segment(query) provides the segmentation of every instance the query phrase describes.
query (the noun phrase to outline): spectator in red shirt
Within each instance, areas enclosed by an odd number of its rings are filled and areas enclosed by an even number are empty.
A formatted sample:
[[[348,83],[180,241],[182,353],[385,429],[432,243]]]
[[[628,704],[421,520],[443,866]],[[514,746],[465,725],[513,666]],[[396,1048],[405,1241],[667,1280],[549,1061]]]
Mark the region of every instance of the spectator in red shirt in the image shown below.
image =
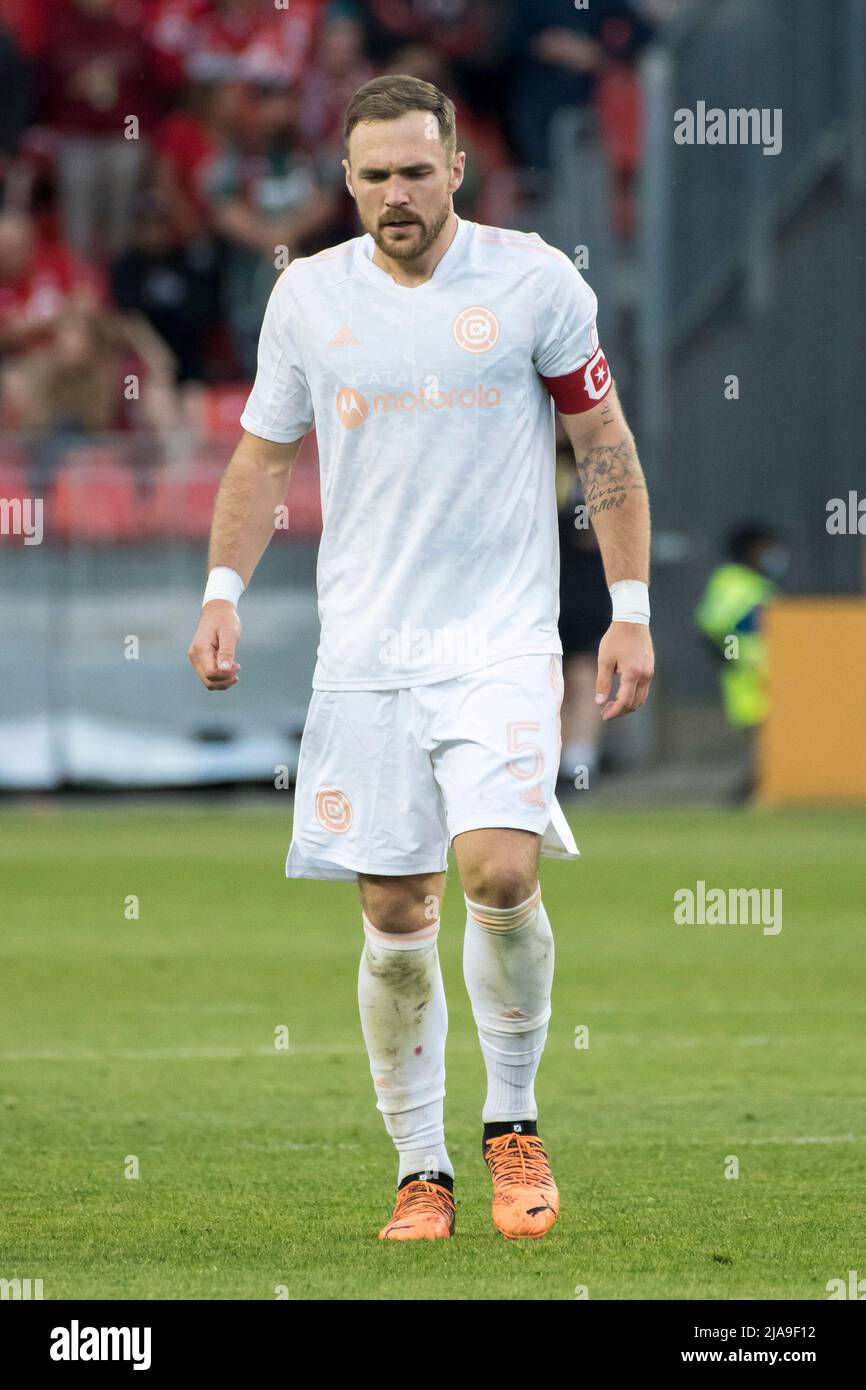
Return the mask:
[[[177,218],[175,230],[180,237],[189,238],[204,233],[209,225],[210,211],[203,184],[207,167],[218,146],[220,133],[218,111],[224,89],[218,85],[190,84],[185,92],[181,107],[171,112],[157,128],[154,139],[150,184],[162,197],[170,202]]]
[[[57,169],[66,239],[79,254],[96,259],[121,250],[129,227],[129,211],[142,160],[142,152],[153,127],[158,101],[150,49],[141,29],[146,14],[139,0],[54,0],[40,61],[41,119],[57,133]]]
[[[60,313],[71,304],[89,308],[96,308],[102,301],[101,287],[97,276],[63,246],[38,244],[32,220],[20,212],[8,211],[0,214],[0,353],[6,355],[23,353],[43,344],[50,337]]]
[[[50,0],[26,0],[26,4],[20,0],[0,0],[0,24],[13,34],[19,50],[31,57],[37,57],[44,43],[48,24],[48,11]]]
[[[295,81],[300,75],[311,50],[316,26],[324,12],[325,0],[293,0],[277,9],[274,0],[164,0],[150,32],[162,74],[199,81]]]

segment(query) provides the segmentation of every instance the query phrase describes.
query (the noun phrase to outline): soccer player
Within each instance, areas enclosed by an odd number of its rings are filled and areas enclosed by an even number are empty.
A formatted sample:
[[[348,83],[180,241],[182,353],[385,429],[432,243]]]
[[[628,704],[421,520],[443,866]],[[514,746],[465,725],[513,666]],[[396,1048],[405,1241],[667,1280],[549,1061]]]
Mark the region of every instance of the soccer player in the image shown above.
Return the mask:
[[[451,201],[464,176],[452,102],[432,84],[400,75],[379,77],[359,88],[347,107],[345,177],[366,234],[288,266],[276,283],[263,321],[255,383],[241,418],[244,433],[224,477],[215,507],[207,588],[189,657],[207,689],[225,692],[237,682],[238,600],[266,547],[303,437],[316,426],[324,522],[317,568],[321,638],[299,763],[287,876],[358,881],[365,932],[357,991],[378,1108],[398,1153],[396,1205],[380,1239],[447,1239],[454,1230],[454,1173],[444,1136],[446,1006],[436,947],[448,849],[452,844],[467,905],[464,973],[487,1071],[482,1147],[492,1178],[493,1222],[506,1238],[541,1237],[557,1219],[559,1196],[538,1130],[534,1083],[550,1020],[554,945],[539,886],[539,853],[574,858],[578,848],[554,796],[560,754],[561,646],[558,634],[558,540],[554,472],[554,404],[570,437],[612,595],[612,621],[599,647],[597,696],[603,720],[622,716],[645,701],[653,670],[648,598],[649,513],[644,479],[596,331],[596,298],[570,260],[537,236],[479,225],[456,216]]]

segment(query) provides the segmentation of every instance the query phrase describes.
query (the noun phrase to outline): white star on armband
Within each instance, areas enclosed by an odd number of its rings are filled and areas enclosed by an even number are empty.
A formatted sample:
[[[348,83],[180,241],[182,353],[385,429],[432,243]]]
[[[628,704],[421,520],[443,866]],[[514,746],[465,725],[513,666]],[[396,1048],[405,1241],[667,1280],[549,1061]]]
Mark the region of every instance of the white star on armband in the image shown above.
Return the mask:
[[[239,599],[245,588],[244,582],[235,570],[226,566],[215,566],[209,573],[202,603],[202,607],[212,600],[226,600],[236,607]]]
[[[628,622],[649,625],[650,619],[649,593],[647,584],[634,580],[620,580],[611,585],[609,590],[612,601],[612,622]]]

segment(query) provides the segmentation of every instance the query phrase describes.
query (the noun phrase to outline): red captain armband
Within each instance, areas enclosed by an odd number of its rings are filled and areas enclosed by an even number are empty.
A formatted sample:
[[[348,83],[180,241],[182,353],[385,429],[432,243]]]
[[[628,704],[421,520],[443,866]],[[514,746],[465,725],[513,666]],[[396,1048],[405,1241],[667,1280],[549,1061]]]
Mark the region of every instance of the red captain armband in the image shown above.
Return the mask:
[[[600,346],[589,361],[577,370],[562,376],[551,377],[541,376],[558,410],[564,414],[577,414],[593,409],[608,393],[613,382],[608,363]]]

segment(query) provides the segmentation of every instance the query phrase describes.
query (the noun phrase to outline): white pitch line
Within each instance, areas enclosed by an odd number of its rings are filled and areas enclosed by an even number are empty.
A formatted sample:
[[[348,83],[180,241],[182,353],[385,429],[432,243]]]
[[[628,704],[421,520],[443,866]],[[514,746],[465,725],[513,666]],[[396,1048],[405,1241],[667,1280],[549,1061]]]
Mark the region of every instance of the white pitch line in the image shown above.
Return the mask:
[[[857,1136],[850,1134],[835,1136],[800,1136],[796,1137],[774,1136],[743,1139],[737,1142],[744,1144],[758,1145],[769,1144],[790,1144],[801,1145],[818,1144],[857,1143],[866,1142],[866,1136]]]
[[[71,1061],[75,1062],[129,1060],[185,1060],[246,1058],[276,1055],[274,1047],[263,1047],[255,1049],[217,1048],[195,1048],[163,1049],[121,1049],[105,1051],[86,1050],[82,1049],[18,1051],[0,1052],[0,1061]]]
[[[106,1062],[120,1060],[183,1060],[281,1057],[294,1055],[315,1056],[343,1055],[367,1058],[361,1044],[348,1046],[291,1044],[288,1048],[277,1049],[268,1045],[247,1049],[225,1047],[151,1048],[134,1049],[122,1048],[99,1051],[91,1049],[39,1050],[0,1050],[0,1062],[28,1061],[63,1062]],[[477,1045],[468,1043],[464,1045],[449,1046],[449,1053],[478,1053]]]
[[[828,1145],[839,1143],[866,1143],[866,1135],[860,1136],[849,1134],[837,1136],[778,1136],[747,1138],[725,1141],[731,1147],[740,1146],[773,1144],[786,1145],[809,1145],[813,1144]],[[580,1139],[580,1147],[610,1147],[618,1141],[614,1139],[589,1137]],[[711,1136],[700,1137],[677,1138],[676,1143],[705,1146],[709,1142],[715,1142]],[[647,1138],[643,1136],[639,1139],[642,1144],[664,1136],[654,1135]],[[664,1142],[669,1142],[665,1137]]]

